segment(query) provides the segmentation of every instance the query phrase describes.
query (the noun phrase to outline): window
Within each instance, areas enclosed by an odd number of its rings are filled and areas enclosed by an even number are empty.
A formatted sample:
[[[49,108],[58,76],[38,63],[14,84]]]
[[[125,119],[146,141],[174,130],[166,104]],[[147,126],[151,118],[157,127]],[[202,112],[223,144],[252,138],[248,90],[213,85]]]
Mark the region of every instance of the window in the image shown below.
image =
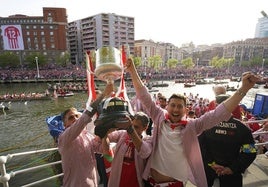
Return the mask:
[[[48,17],[47,21],[48,19],[48,23],[52,23],[53,21],[52,17]]]

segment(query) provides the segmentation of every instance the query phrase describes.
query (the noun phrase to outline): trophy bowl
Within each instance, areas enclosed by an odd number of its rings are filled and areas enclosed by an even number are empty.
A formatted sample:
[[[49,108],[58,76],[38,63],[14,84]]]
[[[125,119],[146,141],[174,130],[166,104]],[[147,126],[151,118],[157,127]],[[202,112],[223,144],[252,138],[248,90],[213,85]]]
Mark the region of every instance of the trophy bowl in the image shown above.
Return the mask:
[[[113,47],[109,46],[99,48],[96,52],[96,67],[94,72],[98,79],[102,80],[103,81],[113,81],[118,79],[121,77],[123,70],[121,63],[121,58],[120,51],[117,49]]]

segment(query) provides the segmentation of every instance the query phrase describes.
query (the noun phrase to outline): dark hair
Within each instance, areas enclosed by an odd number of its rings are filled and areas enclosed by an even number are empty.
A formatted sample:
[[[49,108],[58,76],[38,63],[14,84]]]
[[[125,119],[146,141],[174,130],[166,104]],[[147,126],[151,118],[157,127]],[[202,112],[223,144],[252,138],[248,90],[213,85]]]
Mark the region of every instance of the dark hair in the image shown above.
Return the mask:
[[[165,96],[161,95],[162,96],[158,96],[160,97],[157,99],[162,100],[166,101],[167,100]]]
[[[65,122],[65,118],[68,112],[69,113],[71,111],[77,111],[77,109],[73,107],[72,107],[70,108],[69,108],[63,112],[61,116],[62,116],[62,118],[63,124]]]
[[[170,98],[168,99],[168,103],[169,103],[171,99],[179,99],[183,100],[185,107],[186,105],[186,97],[184,95],[178,94],[172,94]]]
[[[143,127],[147,127],[149,123],[149,117],[143,112],[137,112],[134,116],[133,118],[137,120],[140,120],[142,123]]]

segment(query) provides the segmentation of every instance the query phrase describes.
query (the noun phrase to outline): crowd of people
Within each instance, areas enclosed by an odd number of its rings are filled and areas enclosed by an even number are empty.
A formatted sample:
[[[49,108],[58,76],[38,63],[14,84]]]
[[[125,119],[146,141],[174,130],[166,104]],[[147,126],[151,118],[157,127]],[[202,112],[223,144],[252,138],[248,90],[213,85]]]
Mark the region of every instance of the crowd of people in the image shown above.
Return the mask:
[[[253,130],[242,123],[242,110],[238,107],[241,100],[260,78],[252,72],[245,72],[242,76],[242,86],[232,95],[226,95],[226,91],[220,87],[214,87],[215,101],[211,101],[197,96],[174,93],[168,99],[160,93],[154,97],[149,92],[131,59],[128,59],[125,70],[131,78],[136,94],[129,107],[133,108],[134,114],[128,111],[120,101],[112,102],[114,89],[112,83],[107,83],[104,91],[81,113],[74,108],[67,109],[63,114],[63,119],[65,130],[59,135],[58,142],[59,151],[61,155],[64,175],[63,186],[98,186],[96,153],[102,154],[104,164],[106,168],[106,181],[105,186],[112,187],[139,187],[155,186],[160,187],[184,187],[188,181],[199,187],[213,186],[214,179],[218,178],[222,187],[242,187],[242,174],[254,160],[257,154],[257,149],[255,145],[255,138],[252,134]],[[95,114],[101,115],[99,108],[102,103],[103,111],[107,111],[121,114],[104,119],[103,114],[101,119],[96,119]],[[99,129],[103,127],[103,131],[94,134],[89,132],[88,128],[95,128]],[[236,119],[236,110],[240,110],[240,117]],[[109,146],[111,142],[115,143],[114,147]],[[264,124],[261,129],[265,130],[266,126]],[[120,110],[113,110],[113,106]],[[98,121],[94,126],[94,121]]]
[[[229,78],[232,76],[240,76],[243,72],[250,71],[258,73],[262,72],[262,68],[258,66],[254,67],[244,67],[234,66],[227,72],[226,68],[213,68],[209,67],[191,68],[188,69],[183,67],[169,68],[154,69],[149,67],[139,66],[137,68],[139,72],[143,72],[140,77],[153,80],[167,80],[185,78],[193,78],[197,74],[201,77],[225,78]],[[85,67],[80,66],[82,64],[76,65],[71,64],[65,67],[60,67],[53,65],[48,65],[44,67],[40,67],[39,72],[39,78],[44,79],[86,79],[86,74]],[[37,70],[35,69],[18,68],[14,69],[9,68],[5,69],[0,69],[0,81],[25,80],[32,80],[37,78]]]

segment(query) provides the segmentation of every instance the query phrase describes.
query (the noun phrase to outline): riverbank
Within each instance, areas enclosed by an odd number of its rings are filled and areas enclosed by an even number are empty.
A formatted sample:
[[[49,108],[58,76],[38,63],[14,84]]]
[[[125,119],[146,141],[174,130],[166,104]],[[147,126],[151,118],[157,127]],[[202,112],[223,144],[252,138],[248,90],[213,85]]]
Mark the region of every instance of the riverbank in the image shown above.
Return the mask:
[[[22,83],[45,83],[62,82],[82,82],[87,80],[85,79],[74,79],[70,78],[58,79],[45,79],[41,78],[39,79],[32,79],[18,80],[20,79],[16,80],[0,80],[0,83],[3,84]],[[96,82],[101,81],[99,80],[95,80]]]

